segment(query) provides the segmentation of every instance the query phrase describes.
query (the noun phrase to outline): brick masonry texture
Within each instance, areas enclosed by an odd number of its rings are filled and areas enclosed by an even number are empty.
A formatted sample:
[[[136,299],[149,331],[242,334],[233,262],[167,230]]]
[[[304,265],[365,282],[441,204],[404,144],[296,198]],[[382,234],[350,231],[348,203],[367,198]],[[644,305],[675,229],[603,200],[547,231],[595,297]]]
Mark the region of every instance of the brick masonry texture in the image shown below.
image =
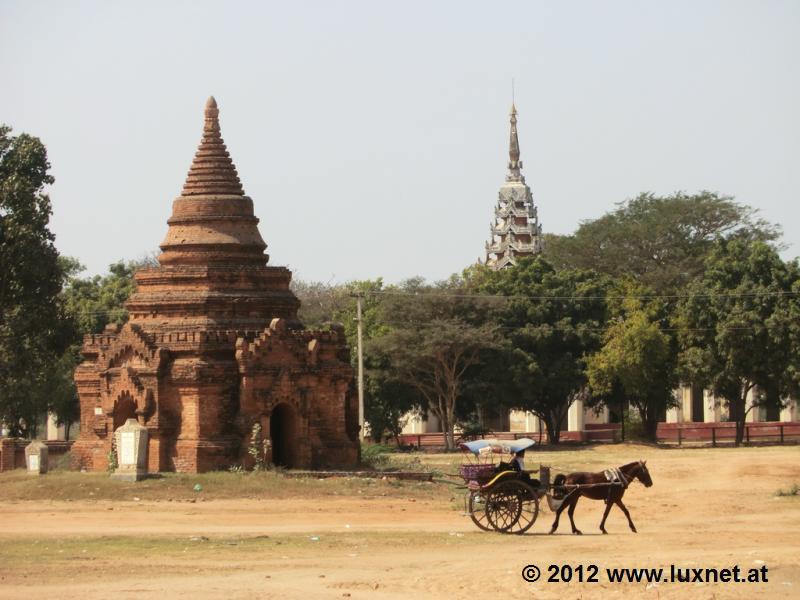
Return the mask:
[[[137,290],[126,303],[130,316],[128,323],[85,338],[82,363],[74,373],[81,404],[81,435],[71,449],[75,468],[106,470],[114,430],[133,417],[149,430],[148,461],[149,471],[201,472],[250,462],[247,449],[253,425],[259,423],[271,447],[269,459],[279,465],[302,468],[353,466],[359,459],[357,405],[348,350],[342,329],[308,331],[297,320],[299,301],[289,288],[291,273],[287,268],[267,266],[266,244],[259,233],[251,199],[246,196],[220,133],[217,104],[211,97],[206,105],[203,135],[180,197],[175,200],[157,267],[141,269],[135,275]]]

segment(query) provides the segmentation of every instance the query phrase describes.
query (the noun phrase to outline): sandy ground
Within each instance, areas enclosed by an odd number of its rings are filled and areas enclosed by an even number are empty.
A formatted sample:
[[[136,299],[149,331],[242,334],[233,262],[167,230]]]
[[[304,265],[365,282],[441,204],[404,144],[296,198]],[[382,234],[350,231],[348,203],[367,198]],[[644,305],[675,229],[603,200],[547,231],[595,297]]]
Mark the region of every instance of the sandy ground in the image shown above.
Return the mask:
[[[680,450],[617,446],[593,450],[611,466],[646,457],[655,485],[648,489],[635,483],[624,497],[640,533],[631,533],[622,514],[613,508],[604,537],[597,529],[604,504],[581,499],[575,518],[584,535],[572,536],[564,513],[558,534],[547,536],[554,515],[544,509],[528,535],[512,536],[481,532],[446,499],[434,501],[396,497],[184,502],[14,502],[0,507],[0,553],[6,547],[0,567],[0,598],[370,598],[621,598],[800,598],[800,497],[776,497],[775,492],[800,482],[800,447]],[[767,568],[768,583],[612,583],[607,580],[606,567],[667,567],[671,564],[684,568]],[[549,564],[600,567],[597,583],[552,583],[546,581]],[[534,584],[523,581],[520,571],[528,564],[537,564],[545,576]],[[61,543],[67,553],[51,557]],[[557,455],[550,454],[547,462],[558,463]]]

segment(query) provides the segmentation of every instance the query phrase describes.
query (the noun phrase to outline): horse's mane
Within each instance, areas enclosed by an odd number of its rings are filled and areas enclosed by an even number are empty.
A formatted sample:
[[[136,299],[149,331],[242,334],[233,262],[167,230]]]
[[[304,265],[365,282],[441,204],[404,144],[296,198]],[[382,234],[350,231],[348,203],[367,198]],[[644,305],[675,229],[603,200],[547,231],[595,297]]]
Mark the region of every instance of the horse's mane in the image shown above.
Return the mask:
[[[632,466],[640,465],[642,461],[633,461],[633,462],[622,465],[620,468],[621,469],[629,467],[634,467]]]

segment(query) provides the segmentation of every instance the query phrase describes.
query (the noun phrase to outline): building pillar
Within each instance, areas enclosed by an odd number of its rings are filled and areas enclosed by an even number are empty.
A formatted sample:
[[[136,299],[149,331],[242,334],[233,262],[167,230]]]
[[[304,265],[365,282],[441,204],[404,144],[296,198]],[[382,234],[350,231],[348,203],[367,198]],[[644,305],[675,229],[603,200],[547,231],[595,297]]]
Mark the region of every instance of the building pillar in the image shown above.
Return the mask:
[[[753,386],[748,393],[745,399],[745,410],[749,410],[746,415],[745,422],[752,423],[763,421],[762,412],[762,407],[752,407],[758,390]]]
[[[406,434],[417,434],[422,433],[421,428],[422,419],[420,415],[416,412],[412,412],[406,413],[405,423],[402,429],[401,433]]]
[[[576,431],[581,432],[585,430],[584,422],[584,404],[582,400],[575,400],[569,408],[568,417],[568,431]]]
[[[523,432],[530,431],[529,414],[527,411],[517,410],[508,410],[508,431],[513,432]]]
[[[431,413],[428,413],[425,420],[427,424],[423,427],[424,431],[421,433],[439,432],[441,428],[439,420],[437,416]]]
[[[677,389],[673,390],[673,397],[677,405],[670,408],[666,411],[666,423],[679,423],[683,422],[683,402],[684,390],[683,386],[679,386]]]
[[[52,413],[48,413],[46,428],[46,439],[50,441],[56,440],[61,441],[66,440],[66,429],[65,425],[58,425],[56,416]]]
[[[679,388],[679,395],[678,397],[681,408],[681,422],[692,422],[695,417],[693,410],[692,387],[691,385],[681,384]]]
[[[534,433],[538,433],[542,430],[541,425],[541,421],[539,417],[534,414],[530,412],[526,412],[526,430]]]
[[[789,399],[787,405],[782,409],[780,414],[780,418],[782,422],[791,422],[799,420],[798,413],[798,401],[795,399]]]
[[[665,422],[668,423],[682,423],[681,407],[672,407],[668,409],[667,408]]]
[[[704,422],[708,423],[720,421],[721,412],[720,407],[710,390],[704,390],[703,394],[704,396]]]

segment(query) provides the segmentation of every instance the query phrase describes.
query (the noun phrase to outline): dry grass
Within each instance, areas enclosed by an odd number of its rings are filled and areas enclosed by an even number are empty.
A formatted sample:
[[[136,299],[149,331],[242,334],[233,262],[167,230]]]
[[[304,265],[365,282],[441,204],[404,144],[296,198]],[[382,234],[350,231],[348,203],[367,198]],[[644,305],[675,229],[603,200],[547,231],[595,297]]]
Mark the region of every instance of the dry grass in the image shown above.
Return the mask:
[[[233,499],[283,499],[295,497],[311,498],[336,496],[355,497],[395,496],[446,501],[460,495],[456,486],[462,483],[457,474],[459,465],[475,459],[463,453],[411,453],[389,453],[383,468],[435,473],[435,483],[346,477],[322,479],[286,477],[279,471],[237,473],[222,471],[199,474],[179,474],[169,473],[134,483],[113,480],[105,473],[82,473],[70,471],[53,471],[44,476],[32,476],[21,470],[0,473],[0,501],[54,500],[67,501],[108,500],[179,501]],[[687,460],[718,460],[728,453],[732,456],[744,453],[782,456],[797,450],[775,446],[758,449],[710,448],[666,449],[644,444],[624,443],[615,445],[572,447],[555,450],[527,451],[525,459],[527,469],[537,471],[540,464],[550,465],[553,473],[579,471],[598,471],[632,461],[660,455],[685,456]],[[193,491],[198,483],[203,491]]]
[[[294,497],[355,496],[399,496],[421,498],[439,498],[449,494],[440,483],[353,478],[332,478],[326,479],[285,477],[277,472],[243,473],[213,472],[201,474],[166,474],[134,483],[112,480],[107,473],[84,473],[64,471],[51,472],[43,476],[32,476],[21,470],[0,473],[0,501],[54,500],[65,501],[112,500],[173,501],[230,499],[282,499]],[[198,483],[202,491],[193,491]]]

